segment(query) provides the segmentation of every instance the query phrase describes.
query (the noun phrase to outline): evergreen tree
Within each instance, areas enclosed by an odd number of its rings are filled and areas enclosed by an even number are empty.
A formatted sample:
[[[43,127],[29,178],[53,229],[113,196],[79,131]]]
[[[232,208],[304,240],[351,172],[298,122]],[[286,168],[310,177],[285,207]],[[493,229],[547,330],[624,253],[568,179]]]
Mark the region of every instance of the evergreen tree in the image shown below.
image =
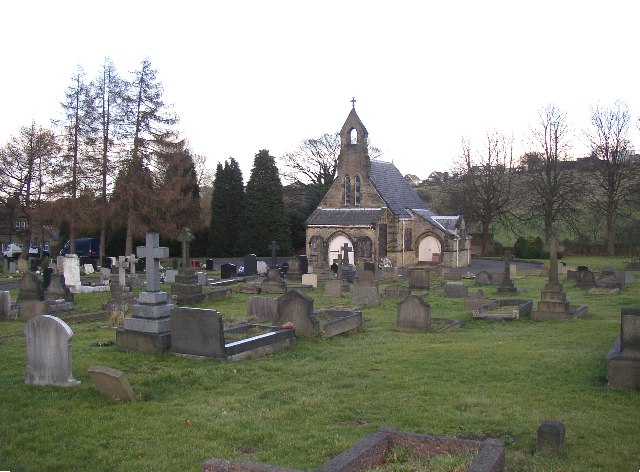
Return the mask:
[[[211,217],[209,234],[210,240],[210,252],[213,257],[232,256],[234,252],[234,245],[238,236],[239,219],[242,209],[242,203],[244,195],[244,189],[242,173],[236,160],[230,157],[230,161],[225,161],[224,167],[218,162],[214,181],[211,202]]]
[[[292,253],[291,233],[283,199],[283,188],[274,159],[267,150],[261,150],[255,157],[250,179],[247,184],[242,212],[240,219],[240,229],[236,243],[235,249],[236,254],[245,254],[251,252],[260,255],[269,255],[269,246],[271,241],[275,241],[279,247],[278,253],[283,255]]]

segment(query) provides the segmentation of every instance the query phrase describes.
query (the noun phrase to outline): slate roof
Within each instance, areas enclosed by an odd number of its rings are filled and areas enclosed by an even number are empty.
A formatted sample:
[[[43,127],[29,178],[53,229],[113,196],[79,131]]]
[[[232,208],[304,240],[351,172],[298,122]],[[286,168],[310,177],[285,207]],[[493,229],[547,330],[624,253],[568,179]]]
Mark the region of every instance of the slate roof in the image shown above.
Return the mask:
[[[309,226],[370,226],[377,223],[384,210],[380,208],[342,208],[338,209],[324,208],[318,208],[310,215],[306,222]]]
[[[371,160],[371,174],[370,179],[380,195],[387,204],[388,208],[401,219],[408,219],[412,216],[407,212],[406,208],[426,210],[432,215],[434,214],[428,210],[422,200],[411,186],[400,173],[393,163]]]
[[[455,236],[457,235],[456,226],[460,218],[459,216],[447,216],[437,215],[432,212],[428,210],[415,209],[411,210],[416,214],[429,222],[434,226],[439,227],[447,233]]]

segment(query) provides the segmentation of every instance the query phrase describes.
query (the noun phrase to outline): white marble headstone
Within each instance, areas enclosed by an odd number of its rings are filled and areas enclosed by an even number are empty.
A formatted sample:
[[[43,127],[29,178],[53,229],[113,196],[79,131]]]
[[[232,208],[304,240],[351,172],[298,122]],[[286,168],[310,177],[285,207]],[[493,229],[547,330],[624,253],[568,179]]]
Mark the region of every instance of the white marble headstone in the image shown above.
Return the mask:
[[[257,270],[258,274],[263,275],[267,273],[268,269],[267,263],[264,261],[257,261]]]
[[[65,278],[65,284],[73,291],[75,286],[76,287],[81,285],[80,273],[79,260],[76,254],[72,254],[70,255],[65,255],[63,258],[62,270]]]

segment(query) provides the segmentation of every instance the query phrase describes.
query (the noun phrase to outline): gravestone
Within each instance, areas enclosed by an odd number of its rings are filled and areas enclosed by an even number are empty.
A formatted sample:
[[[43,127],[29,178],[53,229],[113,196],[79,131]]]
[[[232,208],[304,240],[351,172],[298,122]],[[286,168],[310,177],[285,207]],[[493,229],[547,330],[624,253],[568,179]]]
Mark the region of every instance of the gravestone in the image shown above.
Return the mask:
[[[549,281],[545,285],[541,295],[541,299],[538,305],[538,309],[532,312],[531,319],[535,321],[573,319],[582,317],[586,317],[588,308],[584,305],[578,306],[570,305],[563,287],[558,280],[557,245],[556,239],[552,238],[551,243],[550,260]]]
[[[271,253],[271,263],[268,268],[276,268],[277,266],[277,251],[279,248],[275,241],[272,241],[269,247],[268,248],[270,249]]]
[[[214,269],[214,263],[213,259],[206,259],[205,263],[205,267],[207,271],[213,271]]]
[[[621,289],[624,283],[620,281],[613,271],[609,272],[603,271],[601,275],[595,282],[595,287],[605,289]]]
[[[95,271],[95,270],[92,264],[83,264],[83,268],[85,272],[85,274],[89,275],[94,273]]]
[[[41,281],[37,275],[31,272],[26,272],[21,279],[19,286],[18,303],[20,303],[26,300],[44,300],[44,293]]]
[[[276,317],[274,321],[276,326],[280,326],[286,323],[292,323],[296,336],[300,336],[313,337],[318,333],[319,327],[318,323],[313,316],[313,308],[314,300],[299,290],[293,289],[288,292],[277,299]]]
[[[575,277],[576,281],[576,287],[581,288],[585,288],[590,289],[596,286],[595,276],[593,272],[585,269],[586,270],[578,270]]]
[[[275,322],[277,311],[277,301],[275,298],[267,297],[259,297],[255,296],[247,298],[247,316],[250,318],[254,318],[260,323],[266,323],[275,324]]]
[[[100,270],[100,284],[103,285],[110,285],[111,271],[111,269],[109,268],[102,267]]]
[[[504,259],[505,268],[504,271],[504,276],[497,290],[497,294],[517,294],[517,289],[511,279],[511,267],[510,256],[506,255]]]
[[[116,267],[118,270],[118,284],[122,287],[126,287],[126,269],[128,268],[129,264],[127,261],[125,256],[119,256],[116,264],[112,265],[112,267]]]
[[[444,296],[447,298],[464,298],[468,296],[468,287],[461,282],[449,282],[444,285]]]
[[[640,387],[640,308],[621,308],[621,317],[620,334],[607,354],[606,371],[608,383],[611,388],[632,390]]]
[[[253,276],[258,274],[257,265],[257,258],[255,254],[248,254],[244,256],[244,276]]]
[[[318,275],[316,274],[308,273],[302,275],[302,284],[305,285],[310,285],[315,289],[317,289],[318,283]]]
[[[359,272],[357,279],[355,279],[354,284],[355,286],[364,287],[379,287],[375,279],[375,273],[370,271],[365,271],[363,270]]]
[[[225,356],[225,346],[223,324],[221,314],[215,310],[183,307],[176,307],[171,312],[171,352],[181,354],[196,356],[221,358]]]
[[[78,257],[74,254],[70,254],[62,257],[62,274],[64,275],[65,281],[66,286],[70,289],[71,292],[76,293],[81,285],[80,272],[79,265],[79,261]]]
[[[380,297],[377,286],[358,286],[354,285],[350,290],[350,304],[355,305],[363,304],[371,306],[378,306],[380,303]]]
[[[536,450],[537,453],[549,455],[558,455],[565,449],[565,428],[564,424],[558,421],[550,420],[544,420],[537,429]]]
[[[68,302],[74,302],[74,295],[65,284],[64,275],[58,274],[51,275],[49,286],[44,293],[44,299],[49,301],[54,300],[58,300],[63,299]]]
[[[16,262],[13,260],[9,260],[8,265],[8,270],[9,274],[15,274],[17,271]]]
[[[411,269],[409,276],[409,288],[411,289],[424,290],[429,289],[429,271],[426,269],[420,268],[418,269]]]
[[[175,296],[178,303],[182,305],[196,303],[203,301],[206,296],[203,292],[203,284],[199,283],[198,277],[193,268],[189,266],[190,255],[190,244],[195,239],[188,227],[183,229],[178,239],[182,244],[182,265],[178,275],[175,278],[175,282],[171,288],[171,294]]]
[[[111,368],[103,366],[90,366],[87,370],[88,375],[91,377],[98,392],[107,397],[124,402],[135,400],[135,394],[129,383],[125,374],[121,371]]]
[[[268,271],[268,266],[266,262],[264,261],[257,261],[256,265],[257,269],[257,273],[260,275],[265,275]]]
[[[384,296],[388,298],[393,297],[405,298],[411,294],[411,290],[407,287],[402,285],[388,285],[385,289]]]
[[[174,269],[167,269],[165,272],[165,280],[164,278],[165,283],[169,284],[173,284],[175,283],[175,279],[178,274],[178,270]]]
[[[9,291],[0,291],[0,321],[4,321],[8,320],[12,318],[11,311],[11,297]]]
[[[277,268],[270,267],[268,271],[265,280],[261,284],[261,291],[265,293],[286,293],[286,285],[285,281],[281,278],[279,269]]]
[[[19,309],[18,318],[23,321],[27,321],[35,317],[46,315],[50,314],[50,302],[34,299],[19,301]]]
[[[338,279],[331,279],[325,281],[325,288],[324,292],[325,296],[334,297],[341,297],[343,292],[342,287],[342,281]]]
[[[236,265],[231,263],[225,263],[221,265],[221,278],[224,279],[228,279],[232,278],[236,276]]]
[[[160,290],[160,260],[169,256],[169,249],[165,247],[159,247],[159,233],[146,233],[146,246],[137,246],[137,256],[146,260],[146,290],[139,294],[138,303],[132,306],[133,316],[124,319],[124,328],[116,329],[116,342],[118,351],[130,351],[154,354],[161,353],[169,348],[171,342],[170,319],[170,313],[174,305],[168,303],[168,294]]]
[[[25,383],[39,386],[50,385],[64,387],[76,386],[81,383],[73,378],[72,373],[71,341],[74,333],[65,322],[55,316],[44,315],[33,318],[26,323],[24,328],[26,351]]]
[[[44,291],[48,290],[49,285],[51,282],[51,277],[54,273],[54,269],[50,267],[48,267],[43,270],[43,282],[42,286]]]
[[[480,271],[475,275],[474,280],[474,284],[482,286],[487,285],[491,285],[492,283],[492,279],[491,274],[490,274],[486,271]]]
[[[414,295],[409,295],[397,306],[397,328],[402,329],[414,329],[427,330],[431,329],[431,312],[430,305],[422,300],[421,298]]]

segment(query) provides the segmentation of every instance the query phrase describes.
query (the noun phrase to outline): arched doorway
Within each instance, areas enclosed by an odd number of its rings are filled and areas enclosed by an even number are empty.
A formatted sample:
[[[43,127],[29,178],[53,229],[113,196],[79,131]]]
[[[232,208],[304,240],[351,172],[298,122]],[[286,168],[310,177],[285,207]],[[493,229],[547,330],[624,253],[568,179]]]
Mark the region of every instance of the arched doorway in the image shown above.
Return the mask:
[[[349,252],[349,263],[354,265],[354,258],[353,245],[349,238],[343,235],[338,235],[332,239],[329,244],[329,263],[331,264],[334,259],[339,259],[342,255],[344,245],[346,242],[351,250]]]
[[[418,262],[434,262],[438,263],[441,261],[442,253],[442,247],[440,241],[436,237],[432,236],[427,236],[420,241],[418,251]]]

